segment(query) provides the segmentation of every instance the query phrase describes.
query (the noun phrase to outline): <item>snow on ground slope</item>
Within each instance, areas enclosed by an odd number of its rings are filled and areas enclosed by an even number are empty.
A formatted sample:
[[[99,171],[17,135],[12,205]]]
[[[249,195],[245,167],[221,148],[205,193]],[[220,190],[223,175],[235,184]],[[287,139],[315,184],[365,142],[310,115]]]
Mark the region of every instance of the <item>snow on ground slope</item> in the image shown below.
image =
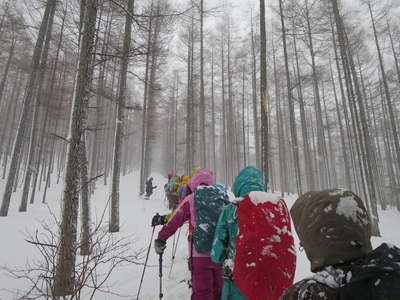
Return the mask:
[[[12,203],[9,216],[0,218],[0,266],[7,266],[11,268],[23,267],[26,262],[39,258],[38,254],[33,246],[29,245],[24,239],[26,233],[31,233],[40,228],[40,222],[50,219],[49,208],[58,216],[60,212],[60,201],[62,193],[62,186],[61,184],[49,190],[48,206],[41,204],[41,191],[38,196],[35,204],[29,206],[27,213],[18,213],[18,207],[20,199],[20,191],[13,195]],[[138,196],[138,180],[135,173],[121,179],[121,205],[120,210],[121,232],[116,235],[123,237],[128,236],[132,242],[132,249],[147,249],[149,245],[152,231],[150,224],[152,216],[157,212],[161,214],[168,212],[164,198],[163,187],[167,180],[161,176],[154,175],[154,182],[158,187],[150,200],[145,200]],[[185,226],[181,232],[174,264],[171,273],[172,251],[174,242],[172,237],[168,240],[163,265],[163,285],[164,299],[171,300],[190,299],[190,291],[187,284],[190,275],[187,269],[187,227]],[[110,279],[108,285],[111,291],[117,292],[120,296],[108,294],[98,294],[94,299],[99,300],[136,299],[140,279],[143,269],[143,265],[131,265],[118,269]],[[159,282],[158,259],[151,245],[149,260],[139,300],[151,300],[158,299],[159,289]],[[400,236],[396,230],[400,225],[399,213],[394,210],[380,211],[382,237],[373,239],[374,247],[385,241],[400,246]],[[9,291],[17,289],[26,289],[26,283],[10,278],[0,268],[0,300],[7,300],[16,299]],[[107,203],[109,195],[109,188],[99,184],[92,198],[92,215],[99,217]],[[304,252],[298,251],[298,258],[296,276],[296,281],[310,274],[308,261]],[[290,208],[297,197],[292,195],[285,198]],[[0,181],[0,195],[4,194],[4,181]],[[299,243],[296,235],[296,248],[299,249]],[[155,236],[160,228],[157,226]],[[140,262],[144,262],[143,254]]]

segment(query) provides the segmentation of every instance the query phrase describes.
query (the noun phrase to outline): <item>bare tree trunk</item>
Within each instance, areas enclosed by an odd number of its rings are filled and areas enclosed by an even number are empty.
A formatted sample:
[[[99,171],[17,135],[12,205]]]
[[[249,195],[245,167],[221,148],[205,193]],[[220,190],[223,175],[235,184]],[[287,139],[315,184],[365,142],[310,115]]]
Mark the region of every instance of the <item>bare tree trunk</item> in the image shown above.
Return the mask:
[[[112,159],[113,143],[114,132],[115,132],[113,124],[115,124],[115,118],[116,120],[115,114],[116,110],[115,107],[114,102],[110,102],[108,107],[108,111],[110,111],[109,116],[107,116],[107,126],[106,139],[106,143],[108,146],[105,153],[105,162],[104,181],[104,185],[107,185],[108,174],[110,173],[110,160]],[[111,88],[110,86],[111,94],[112,98],[114,98],[114,88],[116,80],[117,75],[116,74],[116,65],[117,64],[113,63],[112,73]],[[144,107],[143,109],[143,114],[144,112]]]
[[[397,78],[398,76],[399,86],[400,84],[400,67],[398,58],[398,54],[396,52],[393,40],[393,38],[391,28],[388,19],[386,18],[387,25],[389,38],[390,40],[391,47],[394,60],[396,68]]]
[[[227,136],[226,131],[227,133],[226,118],[226,102],[225,97],[226,99],[225,90],[225,64],[224,49],[224,45],[223,36],[221,39],[221,82],[222,94],[222,113],[223,133],[222,137],[223,135],[224,165],[224,183],[228,185],[228,155]]]
[[[173,88],[172,92],[173,102],[173,109],[172,107],[173,114],[173,118],[171,126],[172,126],[171,129],[172,133],[171,140],[172,145],[171,146],[171,160],[172,164],[171,169],[173,173],[173,174],[177,174],[177,153],[178,149],[177,145],[178,141],[178,98],[179,100],[178,91],[179,81],[178,72],[174,70],[173,79]]]
[[[256,165],[259,169],[261,167],[260,158],[260,143],[259,136],[260,138],[259,129],[258,119],[257,104],[257,89],[256,66],[256,60],[255,45],[253,27],[253,23],[252,21],[251,28],[251,39],[252,61],[252,87],[253,109],[253,117],[254,127],[255,147]]]
[[[336,158],[335,149],[333,145],[331,130],[331,126],[329,120],[328,112],[326,103],[325,90],[323,82],[322,84],[322,97],[324,110],[326,127],[327,128],[328,142],[330,157],[330,163],[331,167],[329,168],[331,181],[331,186],[334,187],[338,187],[338,183],[336,169]]]
[[[394,113],[394,109],[392,105],[392,101],[387,80],[386,75],[383,59],[379,42],[376,29],[375,20],[373,15],[370,0],[367,3],[368,6],[375,39],[375,43],[378,55],[381,73],[385,94],[385,96],[389,112],[389,116],[392,129],[392,133],[394,141],[397,157],[397,167],[400,173],[400,144],[397,129],[396,121]],[[397,60],[396,63],[397,65]]]
[[[5,87],[7,78],[8,78],[9,71],[14,54],[14,51],[16,42],[14,38],[13,39],[10,47],[9,54],[6,65],[1,82],[0,83],[0,107],[1,109],[2,100]]]
[[[50,186],[50,180],[52,169],[54,165],[55,148],[56,142],[56,138],[54,135],[52,138],[51,136],[50,155],[48,162],[48,166],[46,178],[45,182],[45,186],[42,201],[42,203],[46,203],[47,191]],[[59,118],[56,118],[54,128],[54,134],[57,134],[59,127]],[[62,90],[65,90],[66,80],[66,69],[64,66],[63,77],[63,83]],[[63,102],[63,96],[58,102],[57,107],[57,111],[61,111],[62,106]]]
[[[260,85],[261,107],[261,126],[262,136],[261,140],[262,146],[261,145],[262,151],[262,169],[264,176],[265,188],[268,184],[268,172],[269,168],[268,163],[269,162],[268,155],[269,148],[268,131],[268,121],[267,112],[268,108],[267,89],[267,79],[266,44],[266,36],[265,13],[266,15],[265,6],[265,0],[260,0],[260,39],[261,43],[260,60],[260,64],[261,80]]]
[[[200,124],[201,140],[200,144],[201,150],[200,157],[201,155],[201,164],[203,167],[207,167],[206,144],[206,124],[205,117],[206,119],[205,110],[205,106],[204,83],[204,47],[203,43],[204,37],[203,27],[204,9],[204,0],[200,0],[200,112]]]
[[[14,121],[15,115],[15,111],[11,117],[11,112],[16,110],[17,105],[18,97],[21,86],[22,77],[20,71],[18,71],[14,80],[9,103],[5,109],[5,115],[6,119],[4,125],[5,125],[1,132],[0,145],[0,162],[1,160],[2,155],[3,156],[7,159],[8,154],[4,147],[5,140],[11,138],[11,131],[9,135],[9,132],[10,126],[12,131],[12,121]],[[14,96],[17,94],[17,97]],[[17,90],[18,87],[18,92]]]
[[[274,193],[276,189],[276,180],[274,175],[275,163],[273,149],[274,148],[270,146],[269,155],[268,157],[269,161],[268,163],[269,167],[269,172],[270,188],[272,193]],[[272,122],[271,118],[272,110],[272,105],[271,101],[268,101],[267,119],[268,121],[268,128],[272,128]],[[270,140],[272,137],[272,129],[270,132]],[[269,144],[272,145],[272,144],[273,143]]]
[[[215,103],[214,82],[214,49],[212,49],[211,60],[211,87],[212,115],[212,135],[211,133],[212,139],[212,164],[214,172],[214,175],[216,179],[218,178],[216,158],[216,138],[217,132],[216,134],[215,117]]]
[[[246,147],[246,140],[245,121],[245,66],[243,63],[242,78],[242,114],[241,119],[242,117],[242,131],[243,155],[243,163],[244,167],[247,166]]]
[[[148,102],[149,76],[150,62],[152,47],[152,18],[149,19],[149,24],[147,40],[147,44],[146,65],[145,70],[144,93],[143,107],[142,126],[142,137],[141,150],[140,183],[140,195],[144,194],[144,188],[146,179],[145,176],[145,163],[147,154],[145,150],[146,140],[148,125]],[[151,3],[150,10],[151,14],[153,11],[153,1]]]
[[[359,193],[364,192],[365,196],[365,185],[363,190],[361,188],[359,182],[360,180],[364,180],[360,165],[359,166],[360,174],[357,174],[357,169],[356,154],[360,153],[360,144],[357,140],[357,136],[356,127],[354,124],[354,112],[351,103],[352,94],[350,90],[349,79],[348,73],[346,70],[346,60],[343,54],[341,58],[343,69],[343,77],[339,62],[339,57],[336,45],[334,48],[335,59],[342,101],[342,105],[345,119],[345,126],[347,129],[347,137],[349,148],[351,167],[354,186],[356,193],[361,194]],[[334,27],[332,20],[331,19],[331,26],[333,41],[335,46],[336,44],[335,36]],[[341,54],[344,50],[339,39],[338,44]],[[342,78],[345,82],[346,86],[346,92],[345,94]],[[350,124],[350,117],[353,121],[353,124]],[[346,100],[350,104],[347,108]],[[346,98],[346,93],[347,95],[348,100]],[[350,110],[350,115],[348,109]],[[350,184],[350,189],[352,186]],[[339,31],[338,34],[339,37]]]
[[[51,9],[46,31],[46,38],[45,43],[41,57],[41,61],[37,77],[38,77],[38,83],[37,94],[33,102],[33,109],[32,130],[29,143],[28,164],[24,180],[24,185],[22,197],[21,202],[19,209],[20,212],[26,212],[27,208],[28,198],[31,181],[32,174],[34,173],[38,174],[39,170],[35,168],[37,167],[36,160],[40,159],[37,156],[37,142],[39,138],[39,117],[42,93],[45,76],[45,74],[47,67],[48,54],[49,50],[52,31],[53,22],[56,8],[56,3],[54,3]]]
[[[380,93],[381,104],[382,110],[382,119],[381,123],[382,123],[381,127],[383,127],[383,135],[385,154],[385,160],[389,176],[390,183],[389,187],[391,191],[391,199],[397,199],[396,204],[399,211],[400,211],[400,198],[396,190],[398,183],[398,176],[394,175],[396,174],[392,154],[393,156],[392,146],[390,142],[388,121],[386,116],[387,114],[383,93],[381,86],[379,87]]]
[[[49,116],[51,107],[50,106],[51,101],[54,95],[54,91],[56,78],[56,74],[58,67],[59,57],[63,40],[65,21],[67,13],[67,9],[65,8],[60,31],[60,35],[54,64],[50,82],[50,87],[48,93],[47,101],[45,109],[46,110],[44,118],[43,126],[41,130],[42,133],[39,150],[35,169],[38,171],[32,175],[34,176],[33,183],[33,190],[32,190],[30,203],[33,204],[34,200],[38,177],[38,173],[39,167],[41,162],[40,161],[43,155],[44,141],[46,136],[48,136],[48,133],[46,133],[48,121],[49,121]],[[51,160],[49,160],[49,168],[52,163],[53,155],[53,151],[50,156]],[[47,189],[47,185],[50,178],[50,173],[47,181],[46,177],[46,185],[45,189]],[[58,123],[58,117],[55,122]],[[43,166],[42,171],[45,169]],[[45,157],[43,160],[46,161]],[[65,75],[63,79],[65,80]],[[38,95],[39,98],[41,95]],[[63,85],[65,86],[65,82]],[[39,187],[40,190],[40,184]]]
[[[191,23],[191,31],[190,36],[191,34],[190,41],[191,45],[190,50],[191,51],[190,58],[190,96],[189,98],[191,110],[190,111],[190,116],[189,120],[190,124],[190,147],[191,151],[189,153],[189,167],[190,165],[189,171],[194,168],[195,160],[195,155],[197,147],[196,146],[196,138],[197,128],[196,130],[197,122],[197,117],[194,111],[196,107],[195,100],[195,80],[196,76],[194,71],[195,67],[194,60],[195,62],[195,34],[194,17],[192,14]]]
[[[351,76],[353,80],[355,90],[355,94],[359,106],[362,128],[358,129],[360,145],[361,146],[360,159],[363,159],[364,167],[361,165],[360,171],[363,173],[362,178],[365,176],[368,192],[368,196],[366,202],[367,206],[370,210],[372,222],[372,231],[374,235],[379,235],[378,221],[379,221],[376,209],[376,205],[375,184],[371,175],[372,168],[371,165],[371,152],[372,150],[370,144],[368,127],[366,123],[364,106],[354,62],[353,56],[346,34],[342,18],[341,18],[338,6],[337,0],[332,0],[333,7],[339,40],[342,57],[348,63],[343,66],[347,68],[347,80],[349,85],[351,85]],[[353,100],[354,109],[355,111],[355,104]],[[363,186],[365,189],[365,182]],[[359,125],[359,122],[355,123]]]
[[[276,110],[277,130],[276,132],[278,140],[279,165],[280,187],[282,198],[287,190],[287,165],[285,143],[283,142],[284,136],[285,138],[284,127],[282,121],[281,102],[279,90],[280,91],[280,87],[277,75],[276,51],[273,40],[272,41],[273,58],[274,76],[275,92],[276,106]]]
[[[306,16],[307,34],[309,42],[309,49],[311,58],[312,66],[312,74],[314,89],[314,102],[317,124],[316,128],[317,132],[318,160],[322,185],[321,188],[326,188],[330,186],[329,170],[329,166],[327,158],[327,150],[324,131],[324,126],[322,118],[322,113],[321,100],[317,73],[314,48],[311,25],[310,20],[308,3],[306,0]]]
[[[4,24],[5,20],[8,14],[9,8],[9,2],[8,0],[5,4],[5,8],[4,13],[1,19],[0,24],[0,40],[2,39],[2,35],[4,31],[3,32]]]
[[[190,174],[191,168],[191,150],[192,152],[191,145],[192,136],[191,125],[191,112],[192,108],[191,101],[191,81],[192,77],[191,75],[192,69],[191,62],[191,58],[192,36],[193,26],[189,27],[188,34],[188,42],[187,65],[187,82],[186,117],[186,143],[185,164],[186,174]]]
[[[114,156],[113,173],[110,216],[109,231],[112,232],[119,232],[119,195],[120,179],[121,157],[121,153],[123,142],[124,111],[126,100],[126,96],[127,76],[129,60],[129,55],[131,44],[132,20],[131,16],[129,14],[133,15],[134,0],[129,0],[127,10],[129,13],[126,17],[125,30],[121,63],[120,71],[121,73],[121,78],[119,84],[119,89],[117,105],[116,133],[115,133]]]
[[[173,140],[172,142],[173,136],[173,129],[174,99],[173,100],[174,95],[174,91],[175,87],[173,85],[171,88],[170,104],[169,102],[168,107],[168,122],[166,138],[167,142],[166,144],[167,148],[167,152],[168,172],[169,172],[174,169],[173,168],[174,163],[173,160],[173,152],[172,148]]]
[[[82,35],[80,44],[79,63],[73,101],[72,119],[70,126],[70,138],[68,146],[68,150],[65,180],[65,186],[63,204],[61,230],[60,252],[58,256],[54,284],[55,296],[65,296],[73,293],[75,285],[75,267],[76,253],[77,227],[79,199],[80,154],[80,149],[86,123],[87,113],[85,110],[89,97],[89,89],[91,85],[93,72],[93,67],[91,64],[94,47],[94,41],[96,25],[97,7],[97,0],[87,0],[85,7],[85,14],[82,31]]]
[[[295,175],[298,194],[302,194],[302,188],[300,168],[299,155],[298,142],[296,124],[295,119],[294,106],[294,102],[292,94],[292,89],[290,75],[288,57],[286,42],[286,31],[285,27],[283,11],[282,0],[279,0],[282,30],[285,65],[287,85],[288,99],[290,119],[290,128],[292,141],[293,159],[295,171]]]
[[[370,101],[366,101],[366,107],[368,122],[370,124],[370,131],[375,133],[373,137],[372,144],[374,155],[373,160],[373,164],[374,172],[373,170],[374,179],[377,183],[378,196],[383,210],[386,210],[388,202],[385,194],[383,189],[385,184],[384,183],[385,178],[384,176],[383,167],[382,169],[383,163],[381,153],[381,149],[378,134],[379,130],[377,124],[375,110],[372,98],[372,93],[369,87],[369,100]],[[364,92],[366,95],[366,90],[364,80],[363,81],[363,86]],[[372,111],[372,121],[371,118],[371,113]],[[368,97],[364,97],[368,100]]]
[[[318,166],[318,155],[316,137],[315,130],[313,122],[313,117],[310,109],[308,112],[308,118],[310,121],[311,134],[312,146],[314,161],[314,165],[317,166]],[[316,186],[320,186],[321,185],[320,180],[321,180],[320,175],[320,169],[318,168],[315,169]]]
[[[86,138],[85,134],[83,134],[79,147],[80,180],[80,184],[81,196],[80,198],[81,202],[81,217],[80,215],[81,223],[81,230],[80,255],[89,255],[91,252],[91,231],[90,220],[91,222],[90,204],[88,174],[88,164],[86,146]]]
[[[294,48],[295,54],[297,75],[298,81],[298,89],[299,99],[300,113],[302,128],[302,133],[304,153],[306,174],[308,189],[310,191],[315,190],[314,171],[313,165],[311,157],[311,151],[309,143],[309,139],[308,135],[306,117],[304,105],[303,92],[301,78],[299,63],[299,59],[298,55],[296,35],[294,31],[293,36]],[[294,29],[294,24],[293,27]]]
[[[105,62],[100,65],[99,70],[99,77],[97,87],[98,91],[98,95],[96,97],[95,120],[94,123],[95,123],[93,140],[91,152],[90,165],[90,177],[94,177],[98,176],[101,168],[100,164],[103,162],[101,155],[102,150],[104,147],[99,146],[105,142],[100,140],[102,131],[100,127],[105,127],[102,123],[104,118],[103,113],[104,110],[103,105],[103,100],[102,94],[104,93],[106,76],[106,71],[107,63]],[[111,24],[111,8],[108,12],[107,17],[104,40],[103,44],[101,48],[102,53],[108,53],[108,47]],[[94,181],[89,185],[91,193],[95,193],[94,192],[96,185],[96,181]]]
[[[44,41],[49,18],[52,8],[56,4],[56,0],[48,0],[39,32],[32,59],[31,73],[27,85],[25,99],[16,138],[15,139],[14,147],[8,176],[6,186],[4,192],[2,204],[0,210],[0,216],[7,216],[13,187],[17,173],[20,160],[21,151],[23,147],[23,139],[27,130],[28,117],[32,99],[34,95],[34,88],[36,84],[36,77],[38,70]]]
[[[331,77],[332,87],[334,94],[335,103],[337,115],[337,118],[340,132],[341,146],[344,164],[345,182],[345,186],[350,189],[351,189],[351,185],[350,168],[348,160],[346,147],[345,136],[343,127],[341,114],[339,106],[338,98],[336,90],[336,87],[333,75],[332,67],[330,61],[330,73]],[[333,46],[336,47],[336,45]]]
[[[229,151],[228,152],[228,163],[227,167],[228,171],[228,182],[232,182],[235,174],[235,163],[234,154],[237,153],[236,148],[235,138],[234,121],[233,96],[233,92],[232,90],[233,86],[232,79],[232,66],[231,55],[232,51],[231,42],[231,30],[230,19],[228,23],[227,44],[227,61],[228,83],[228,96],[227,100],[228,106],[227,111],[228,109],[227,120],[227,143]]]
[[[148,87],[149,87],[147,103],[148,108],[147,111],[148,114],[147,125],[145,144],[145,150],[144,175],[146,181],[150,175],[152,156],[151,158],[152,147],[151,143],[152,143],[151,135],[154,130],[154,123],[153,121],[155,109],[155,101],[156,83],[157,77],[156,79],[157,66],[159,58],[158,47],[160,28],[161,24],[160,19],[157,18],[154,28],[154,33],[152,37],[152,48],[150,68],[149,82]],[[160,6],[158,2],[155,14],[160,14]]]
[[[6,135],[7,139],[7,142],[2,165],[3,166],[3,170],[2,179],[5,179],[8,161],[12,145],[12,140],[15,122],[15,121],[19,119],[20,115],[18,112],[19,106],[18,102],[20,97],[21,92],[24,79],[22,72],[17,73],[19,74],[18,86],[17,86],[15,98],[11,98],[12,103],[14,103],[13,110],[10,116],[11,116],[10,122],[6,122],[7,125],[5,129],[4,134]],[[3,143],[5,142],[6,138],[2,138],[0,141],[1,148],[3,148]]]
[[[338,117],[339,128],[340,132],[342,148],[345,172],[346,184],[345,186],[350,189],[352,188],[352,184],[350,170],[353,169],[353,173],[355,168],[350,168],[350,164],[346,147],[345,136],[339,105],[333,73],[331,63],[330,64],[330,72],[332,84],[335,100],[336,109]],[[339,63],[339,59],[337,51],[337,46],[334,27],[331,16],[330,18],[330,22],[332,38],[334,52],[335,56],[336,66],[340,90],[343,106],[345,121],[346,128],[349,128],[348,123],[347,109],[345,103],[345,95],[342,80],[342,76]],[[349,137],[349,147],[351,150],[351,140]]]

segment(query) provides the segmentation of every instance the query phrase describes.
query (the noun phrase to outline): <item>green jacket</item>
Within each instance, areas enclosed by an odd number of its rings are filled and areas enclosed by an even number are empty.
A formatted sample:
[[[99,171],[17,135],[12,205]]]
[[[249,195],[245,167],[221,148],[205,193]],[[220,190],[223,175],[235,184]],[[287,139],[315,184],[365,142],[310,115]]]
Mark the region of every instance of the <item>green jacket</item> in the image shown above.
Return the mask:
[[[223,269],[227,264],[232,269],[236,239],[238,232],[238,226],[236,213],[237,205],[235,204],[229,204],[224,209],[219,218],[215,232],[213,245],[211,253],[211,258],[215,263],[223,264]],[[236,286],[232,280],[225,280],[221,298],[221,300],[247,300],[247,299]]]

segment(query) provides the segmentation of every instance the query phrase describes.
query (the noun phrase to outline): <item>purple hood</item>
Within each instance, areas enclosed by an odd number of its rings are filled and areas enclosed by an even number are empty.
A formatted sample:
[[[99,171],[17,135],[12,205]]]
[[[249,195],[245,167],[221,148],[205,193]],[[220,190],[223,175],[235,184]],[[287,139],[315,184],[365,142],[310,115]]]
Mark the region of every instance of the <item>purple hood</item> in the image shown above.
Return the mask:
[[[193,175],[188,184],[191,190],[191,191],[195,191],[195,190],[198,186],[202,184],[207,185],[212,185],[214,184],[214,180],[213,173],[210,169],[206,168],[203,168],[198,171]]]

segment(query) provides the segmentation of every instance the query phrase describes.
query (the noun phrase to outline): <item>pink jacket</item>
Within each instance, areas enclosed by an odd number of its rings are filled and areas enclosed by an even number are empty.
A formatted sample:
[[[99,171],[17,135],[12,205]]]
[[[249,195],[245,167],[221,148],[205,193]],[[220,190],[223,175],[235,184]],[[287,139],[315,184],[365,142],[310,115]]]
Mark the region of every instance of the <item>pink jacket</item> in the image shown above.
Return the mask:
[[[181,202],[172,218],[163,226],[161,230],[158,234],[158,238],[163,240],[167,240],[171,236],[188,220],[192,224],[193,228],[196,226],[195,220],[194,193],[189,195]],[[203,168],[196,173],[190,180],[188,184],[191,190],[194,191],[200,185],[210,185],[214,184],[213,172],[209,169]],[[211,254],[203,254],[196,251],[194,246],[192,247],[190,242],[191,236],[190,232],[189,241],[189,256],[196,257],[209,257]]]

